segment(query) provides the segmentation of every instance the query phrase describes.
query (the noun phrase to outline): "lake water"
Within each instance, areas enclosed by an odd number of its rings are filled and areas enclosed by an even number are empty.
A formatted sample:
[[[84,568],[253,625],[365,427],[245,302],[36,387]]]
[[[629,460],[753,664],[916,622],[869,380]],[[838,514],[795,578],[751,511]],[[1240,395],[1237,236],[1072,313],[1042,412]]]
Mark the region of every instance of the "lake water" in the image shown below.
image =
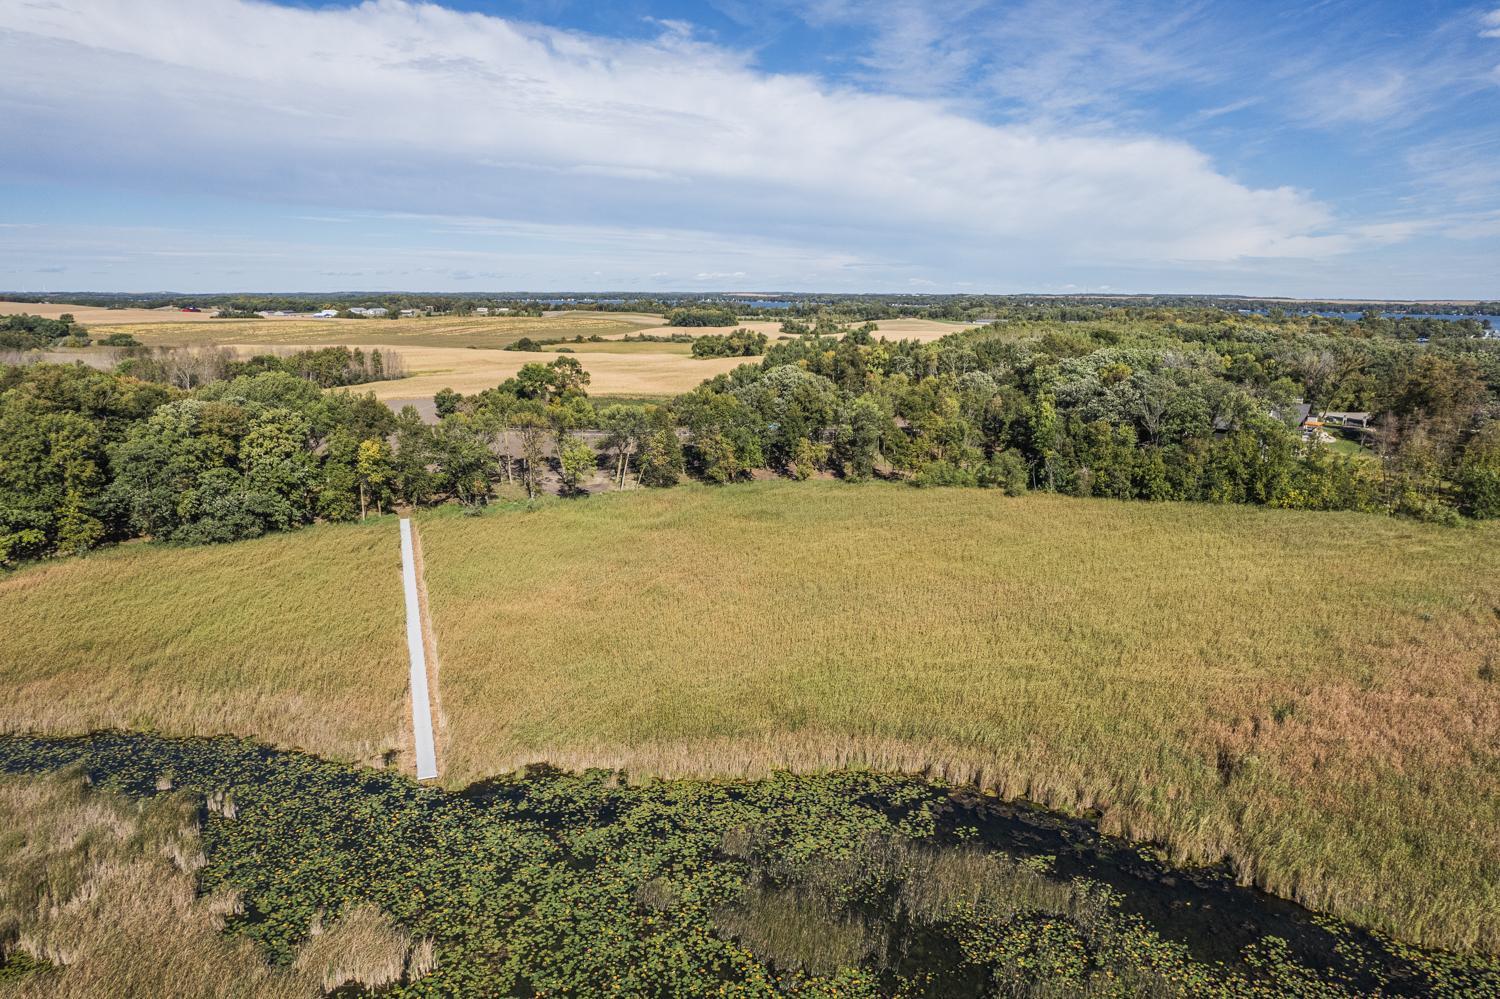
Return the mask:
[[[1500,317],[1483,315],[1435,314],[1391,311],[1381,311],[1381,318],[1396,319],[1430,319],[1446,321],[1476,320],[1491,327],[1495,326]],[[1306,315],[1315,315],[1327,318],[1339,318],[1356,321],[1362,317],[1363,311],[1317,311],[1315,312],[1297,312],[1291,314]],[[1236,310],[1244,314],[1266,315],[1268,310]]]

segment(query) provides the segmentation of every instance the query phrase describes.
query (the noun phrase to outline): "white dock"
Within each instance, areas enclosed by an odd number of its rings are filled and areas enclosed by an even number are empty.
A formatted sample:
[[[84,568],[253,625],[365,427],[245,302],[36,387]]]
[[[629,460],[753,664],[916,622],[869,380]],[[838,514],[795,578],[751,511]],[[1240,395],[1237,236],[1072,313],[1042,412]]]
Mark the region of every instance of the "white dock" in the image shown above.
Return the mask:
[[[436,778],[437,772],[420,603],[417,584],[411,525],[409,519],[403,518],[399,521],[405,602],[407,640],[410,663],[410,682],[413,717],[413,727],[417,777],[422,780]]]

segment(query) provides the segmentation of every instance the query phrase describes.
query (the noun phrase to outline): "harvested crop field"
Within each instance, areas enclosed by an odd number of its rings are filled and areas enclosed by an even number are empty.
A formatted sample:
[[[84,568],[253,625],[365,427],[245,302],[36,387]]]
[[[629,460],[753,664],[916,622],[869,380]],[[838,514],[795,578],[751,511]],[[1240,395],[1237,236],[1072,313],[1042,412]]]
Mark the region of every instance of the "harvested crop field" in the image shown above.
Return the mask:
[[[439,390],[447,387],[468,395],[494,387],[528,363],[548,363],[563,355],[552,352],[492,351],[434,347],[401,348],[400,353],[411,377],[360,386],[361,390],[372,390],[381,401],[429,399]],[[697,359],[683,353],[633,350],[609,352],[580,352],[574,355],[591,377],[588,390],[591,395],[673,395],[689,391],[704,380],[757,358],[721,358]],[[642,344],[643,349],[664,345]]]
[[[317,345],[355,345],[501,348],[526,336],[534,339],[623,334],[643,328],[645,321],[596,313],[572,313],[553,317],[423,317],[394,320],[376,319],[308,319],[304,317],[241,320],[225,319],[206,325],[200,322],[149,322],[112,327],[111,332],[127,332],[149,346],[209,346],[227,344],[260,344],[276,347],[301,347]]]
[[[213,319],[215,309],[209,308],[197,313],[185,313],[175,308],[160,308],[156,309],[134,308],[117,309],[61,303],[36,303],[0,301],[0,316],[24,313],[54,320],[65,314],[72,314],[76,322],[86,326],[172,323],[177,324],[195,324]],[[265,318],[264,322],[285,322],[298,317]],[[228,320],[216,320],[221,324]]]

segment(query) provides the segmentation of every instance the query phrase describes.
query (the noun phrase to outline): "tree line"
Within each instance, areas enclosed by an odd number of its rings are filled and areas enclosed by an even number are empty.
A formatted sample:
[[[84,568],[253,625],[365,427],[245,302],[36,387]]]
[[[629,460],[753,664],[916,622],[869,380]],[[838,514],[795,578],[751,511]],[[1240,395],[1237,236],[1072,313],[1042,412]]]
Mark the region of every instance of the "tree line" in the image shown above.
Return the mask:
[[[845,330],[825,318],[766,347],[765,358],[716,377],[670,402],[634,404],[590,400],[588,374],[574,357],[526,365],[499,386],[471,395],[440,391],[435,426],[408,406],[398,415],[369,395],[322,390],[338,381],[344,360],[328,355],[330,377],[316,377],[298,356],[236,362],[218,378],[180,384],[137,366],[106,374],[77,364],[0,365],[0,563],[64,554],[135,536],[185,542],[228,541],[324,520],[349,520],[404,504],[455,502],[477,509],[491,500],[502,482],[527,495],[579,493],[603,476],[616,486],[669,487],[688,477],[725,484],[765,470],[794,477],[893,478],[923,487],[970,486],[1128,499],[1249,503],[1288,508],[1375,511],[1439,521],[1500,517],[1500,342],[1454,334],[1416,343],[1386,332],[1325,326],[1309,320],[1176,314],[1166,319],[1128,318],[1079,325],[1041,322],[972,328],[930,343],[878,339],[871,325]],[[1305,436],[1298,402],[1313,409],[1369,411],[1378,427],[1347,454]]]

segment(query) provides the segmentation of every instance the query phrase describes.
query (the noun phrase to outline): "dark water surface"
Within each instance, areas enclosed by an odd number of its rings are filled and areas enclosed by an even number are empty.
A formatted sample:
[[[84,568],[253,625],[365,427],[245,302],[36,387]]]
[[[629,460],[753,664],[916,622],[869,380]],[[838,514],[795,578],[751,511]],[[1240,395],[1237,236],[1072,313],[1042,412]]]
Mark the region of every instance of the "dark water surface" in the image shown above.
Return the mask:
[[[908,777],[852,772],[734,781],[663,781],[632,787],[606,772],[572,774],[540,767],[450,793],[387,771],[346,766],[230,738],[177,740],[121,732],[70,739],[0,737],[0,772],[23,775],[80,767],[96,785],[141,798],[172,791],[231,795],[235,818],[203,812],[204,891],[226,884],[241,891],[247,909],[227,929],[257,939],[272,961],[288,961],[316,914],[367,901],[438,945],[438,972],[391,994],[594,994],[623,986],[623,994],[677,995],[713,992],[716,985],[762,981],[783,994],[824,994],[816,957],[760,937],[743,899],[756,885],[834,920],[834,930],[862,924],[876,941],[841,994],[985,995],[1063,993],[1139,973],[1164,995],[1500,995],[1500,968],[1493,962],[1408,949],[1235,882],[1228,869],[1173,869],[1148,849],[1102,835],[1086,821]],[[901,884],[864,876],[856,859],[873,837],[940,851],[989,851],[1037,869],[1052,883],[1093,886],[1112,900],[1103,922],[1086,926],[1066,914],[1038,912],[987,922],[969,913],[919,925],[893,904]]]

